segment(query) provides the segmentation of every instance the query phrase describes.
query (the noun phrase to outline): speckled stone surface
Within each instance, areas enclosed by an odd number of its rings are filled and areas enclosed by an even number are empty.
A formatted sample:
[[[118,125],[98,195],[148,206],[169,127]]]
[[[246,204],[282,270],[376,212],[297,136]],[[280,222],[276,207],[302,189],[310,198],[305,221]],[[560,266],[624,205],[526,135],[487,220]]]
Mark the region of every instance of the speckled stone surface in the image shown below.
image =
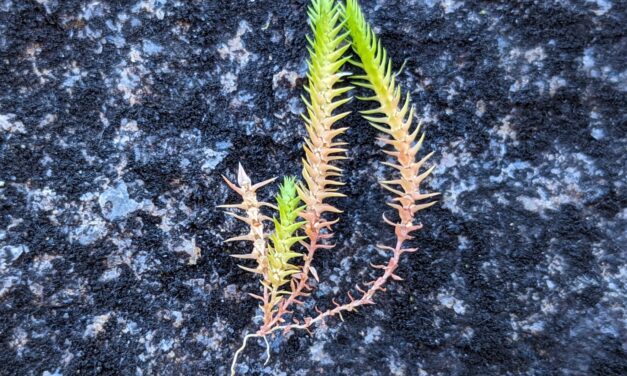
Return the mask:
[[[245,294],[258,288],[253,276],[238,269],[228,252],[243,252],[245,244],[223,245],[224,239],[243,230],[214,206],[236,199],[221,182],[220,174],[232,176],[240,160],[256,180],[300,172],[303,107],[299,98],[305,78],[306,1],[235,0],[213,1],[134,0],[130,1],[0,0],[0,375],[223,375],[244,333],[255,330],[256,303]],[[399,273],[406,281],[392,284],[376,305],[318,327],[312,336],[299,332],[272,340],[272,360],[264,366],[263,348],[254,342],[242,357],[241,375],[627,375],[627,295],[625,179],[627,64],[626,3],[615,0],[459,1],[451,0],[363,1],[364,10],[392,56],[403,88],[410,92],[427,129],[426,148],[435,150],[437,167],[427,186],[444,193],[441,202],[421,216],[425,227],[415,241],[421,251],[405,257]],[[348,198],[337,202],[346,212],[337,228],[337,248],[320,254],[314,263],[323,281],[312,298],[323,308],[334,295],[377,274],[367,263],[385,260],[372,246],[393,236],[380,219],[386,197],[375,181],[389,174],[375,140],[376,133],[355,113],[343,123],[352,127],[345,138],[352,146],[345,167]],[[269,198],[277,186],[263,192]]]

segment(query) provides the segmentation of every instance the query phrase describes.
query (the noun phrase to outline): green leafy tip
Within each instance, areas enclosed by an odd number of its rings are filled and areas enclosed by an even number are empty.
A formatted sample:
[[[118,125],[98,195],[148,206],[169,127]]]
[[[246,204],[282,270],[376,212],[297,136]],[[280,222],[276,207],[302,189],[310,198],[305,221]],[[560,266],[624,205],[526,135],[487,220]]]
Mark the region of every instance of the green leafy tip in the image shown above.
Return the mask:
[[[301,257],[301,254],[292,250],[292,246],[299,241],[306,237],[296,236],[297,230],[301,228],[305,222],[296,220],[304,207],[300,205],[301,201],[298,196],[296,187],[297,183],[293,177],[285,177],[283,182],[280,187],[279,192],[275,198],[277,205],[279,217],[273,219],[275,230],[270,236],[271,245],[269,248],[268,257],[270,273],[269,274],[269,280],[272,286],[276,289],[290,281],[287,277],[300,271],[300,267],[289,262],[294,258]],[[283,294],[287,292],[280,292]]]

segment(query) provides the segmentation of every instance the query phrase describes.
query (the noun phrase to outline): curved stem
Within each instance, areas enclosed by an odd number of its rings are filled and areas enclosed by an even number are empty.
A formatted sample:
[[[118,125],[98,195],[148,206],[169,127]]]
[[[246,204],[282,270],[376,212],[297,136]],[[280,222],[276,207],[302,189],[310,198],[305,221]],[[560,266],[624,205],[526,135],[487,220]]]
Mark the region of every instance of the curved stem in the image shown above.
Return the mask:
[[[301,296],[301,294],[307,285],[312,261],[316,250],[319,246],[318,241],[318,233],[316,232],[310,236],[310,241],[307,247],[308,251],[304,258],[305,261],[302,269],[300,278],[295,288],[288,297],[281,302],[275,315],[271,320],[263,325],[256,334],[263,335],[272,331],[271,329],[282,319],[296,299]]]
[[[363,305],[374,304],[373,297],[378,290],[383,290],[383,285],[388,281],[390,277],[396,277],[394,272],[398,266],[400,257],[403,253],[416,251],[413,249],[407,249],[403,248],[404,240],[402,237],[397,240],[396,246],[393,250],[393,255],[388,261],[384,269],[385,273],[371,283],[369,290],[363,292],[361,298],[357,299],[351,299],[351,302],[341,305],[337,305],[334,309],[328,310],[319,314],[315,317],[306,319],[301,325],[297,323],[274,327],[265,334],[268,334],[277,330],[284,330],[285,332],[297,329],[306,329],[328,317],[339,315],[344,311],[353,311],[358,307]]]

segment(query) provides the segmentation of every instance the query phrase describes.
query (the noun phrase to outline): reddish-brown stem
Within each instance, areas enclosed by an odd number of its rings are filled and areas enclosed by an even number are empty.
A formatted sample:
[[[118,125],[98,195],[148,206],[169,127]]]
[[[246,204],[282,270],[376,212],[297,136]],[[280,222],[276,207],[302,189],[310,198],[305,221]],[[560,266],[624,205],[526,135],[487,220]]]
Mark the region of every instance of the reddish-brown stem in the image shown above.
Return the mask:
[[[272,328],[276,326],[282,319],[296,299],[301,296],[303,291],[307,285],[307,283],[314,254],[318,246],[318,232],[316,232],[311,234],[309,239],[310,243],[306,245],[307,253],[304,257],[304,263],[299,281],[287,299],[282,300],[274,317],[262,326],[256,334],[264,335],[272,331]]]
[[[278,330],[282,330],[286,332],[297,329],[307,329],[313,325],[327,318],[340,314],[345,311],[353,311],[358,307],[365,305],[374,304],[373,298],[376,292],[383,289],[383,284],[384,286],[397,268],[399,263],[400,257],[403,253],[414,251],[413,249],[403,249],[404,240],[398,239],[392,256],[388,261],[385,268],[384,274],[379,277],[371,283],[369,288],[363,293],[359,299],[355,299],[345,304],[339,305],[334,308],[321,313],[313,318],[307,318],[301,323],[296,323],[273,327],[260,335],[265,335]]]

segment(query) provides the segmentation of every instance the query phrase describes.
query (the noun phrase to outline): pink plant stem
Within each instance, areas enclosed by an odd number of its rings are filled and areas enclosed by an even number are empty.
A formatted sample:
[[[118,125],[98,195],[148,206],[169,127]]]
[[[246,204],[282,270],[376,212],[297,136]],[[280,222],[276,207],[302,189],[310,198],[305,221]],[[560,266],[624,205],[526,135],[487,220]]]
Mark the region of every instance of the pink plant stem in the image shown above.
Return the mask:
[[[394,272],[398,266],[401,255],[406,252],[412,252],[416,249],[402,249],[404,240],[399,238],[394,249],[393,255],[384,268],[385,272],[370,285],[369,289],[365,291],[359,299],[355,299],[348,303],[342,305],[338,305],[333,309],[321,313],[317,316],[313,318],[307,318],[303,323],[278,326],[271,329],[268,333],[277,330],[282,330],[286,332],[297,329],[306,329],[328,317],[339,315],[344,311],[352,311],[361,306],[365,305],[374,304],[373,297],[376,292],[383,289],[383,285],[394,275]]]
[[[319,246],[317,242],[319,234],[316,230],[311,235],[309,239],[310,243],[306,246],[308,251],[304,259],[305,260],[299,281],[295,288],[291,293],[287,299],[283,300],[280,304],[277,312],[273,319],[263,325],[260,329],[257,334],[264,335],[272,332],[274,327],[279,323],[283,316],[287,313],[289,308],[296,300],[300,296],[302,296],[302,290],[306,287],[313,258],[315,252]]]

